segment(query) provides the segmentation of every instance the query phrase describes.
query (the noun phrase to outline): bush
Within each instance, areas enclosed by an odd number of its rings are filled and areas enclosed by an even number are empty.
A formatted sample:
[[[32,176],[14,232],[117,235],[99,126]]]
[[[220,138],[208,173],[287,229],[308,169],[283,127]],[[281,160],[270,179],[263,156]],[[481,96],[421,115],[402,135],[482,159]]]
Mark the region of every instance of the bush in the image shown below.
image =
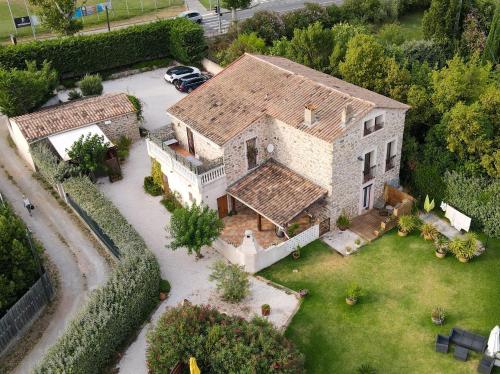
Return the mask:
[[[38,108],[43,104],[51,97],[58,82],[56,71],[52,69],[50,64],[44,61],[39,71],[35,62],[27,62],[22,65],[11,70],[0,68],[0,112],[10,117],[24,114],[32,111]],[[3,49],[4,48],[0,48],[0,55]]]
[[[350,225],[350,223],[351,223],[349,218],[345,212],[342,212],[339,216],[336,221],[336,225],[339,229],[343,230],[347,229]]]
[[[159,288],[160,292],[167,293],[169,293],[171,289],[170,283],[166,280],[165,279],[161,279]]]
[[[37,169],[37,171],[47,183],[54,187],[55,187],[57,183],[62,182],[67,177],[73,174],[78,174],[78,171],[65,162],[60,162],[59,159],[45,143],[37,143],[31,147],[30,152]]]
[[[401,50],[401,56],[397,59],[401,62],[407,61],[410,65],[416,62],[422,63],[427,62],[431,67],[442,68],[446,63],[447,59],[451,57],[451,51],[447,45],[431,40],[408,40],[401,44],[400,48]]]
[[[346,298],[347,298],[354,301],[359,300],[357,299],[363,295],[361,287],[355,283],[351,283],[346,289]]]
[[[153,196],[160,196],[163,192],[162,187],[157,184],[154,181],[152,176],[148,176],[144,178],[144,190],[149,194]]]
[[[448,246],[448,250],[459,259],[461,258],[467,260],[469,260],[473,258],[478,249],[477,238],[473,233],[468,233],[464,238],[460,237],[456,237],[450,240]]]
[[[439,234],[439,233],[437,229],[434,225],[430,223],[427,223],[421,226],[421,235],[427,240],[436,240]]]
[[[64,77],[75,77],[82,76],[87,73],[92,73],[133,64],[138,62],[166,57],[172,57],[184,62],[198,62],[203,57],[206,48],[203,36],[203,28],[187,20],[170,19],[137,26],[133,26],[109,32],[76,36],[23,43],[0,48],[0,67],[7,69],[16,68],[23,69],[26,60],[36,60],[39,65],[45,60],[52,62],[52,66]]]
[[[221,295],[224,300],[234,303],[236,303],[244,299],[249,293],[249,285],[248,274],[244,271],[243,267],[233,264],[227,263],[223,260],[219,260],[214,263],[209,279],[216,282],[217,290],[223,295]]]
[[[398,228],[401,233],[407,234],[417,228],[418,224],[417,217],[410,215],[403,215],[398,218]]]
[[[103,90],[102,80],[99,74],[90,75],[86,74],[79,82],[79,86],[83,95],[84,96],[101,95]]]
[[[76,177],[63,182],[65,190],[111,239],[119,249],[121,254],[120,261],[116,266],[104,286],[92,292],[86,305],[69,324],[61,338],[49,350],[39,365],[35,368],[35,373],[59,372],[84,373],[102,372],[117,350],[142,323],[157,303],[160,281],[160,273],[159,266],[154,256],[146,247],[144,241],[120,213],[116,207],[98,191],[96,186],[86,177]]]
[[[178,193],[174,192],[175,193],[167,193],[165,197],[161,200],[161,204],[164,205],[167,210],[172,213],[173,212],[177,209],[182,208],[183,206],[178,197]]]
[[[161,164],[156,160],[152,160],[151,169],[151,176],[153,180],[156,185],[161,186],[163,185],[163,173],[161,169]]]
[[[285,35],[285,26],[282,18],[280,14],[272,11],[258,11],[251,17],[240,22],[237,26],[240,34],[248,34],[255,32],[260,38],[264,39],[267,45],[271,45],[273,41],[278,39]]]
[[[257,33],[253,32],[249,34],[240,34],[228,47],[228,48],[222,51],[218,54],[217,58],[222,66],[226,66],[238,58],[246,52],[250,53],[254,53],[263,54],[266,48],[264,39],[257,36]]]
[[[468,177],[461,173],[457,172],[446,172],[444,178],[446,189],[446,202],[465,214],[472,218],[472,227],[483,230],[485,234],[494,238],[500,238],[500,198],[500,182],[498,179],[482,177]]]
[[[118,156],[120,160],[125,160],[128,156],[130,151],[130,147],[132,143],[132,140],[124,135],[122,135],[118,140],[116,143],[117,153]]]
[[[69,101],[76,100],[82,98],[82,94],[77,90],[75,89],[73,89],[68,92],[68,99]]]
[[[299,229],[300,225],[300,224],[296,222],[294,223],[293,223],[287,227],[287,234],[289,238],[290,238],[296,235],[296,231]]]
[[[129,100],[132,104],[133,105],[136,112],[137,119],[138,121],[142,121],[143,119],[143,115],[142,102],[135,96],[131,95],[127,95],[127,96]]]
[[[266,373],[275,372],[292,374],[303,372],[304,359],[300,352],[279,332],[268,322],[260,318],[255,318],[249,322],[241,318],[222,314],[215,309],[208,306],[198,306],[186,304],[167,311],[159,320],[155,328],[148,334],[147,361],[149,372],[153,374],[170,372],[178,361],[187,363],[190,357],[195,357],[202,373]]]
[[[312,3],[306,3],[304,7],[284,14],[282,17],[284,24],[286,36],[290,38],[293,36],[295,29],[304,29],[313,24],[319,21],[323,26],[327,27],[331,26],[330,23],[330,18],[328,13],[325,8],[318,4]]]

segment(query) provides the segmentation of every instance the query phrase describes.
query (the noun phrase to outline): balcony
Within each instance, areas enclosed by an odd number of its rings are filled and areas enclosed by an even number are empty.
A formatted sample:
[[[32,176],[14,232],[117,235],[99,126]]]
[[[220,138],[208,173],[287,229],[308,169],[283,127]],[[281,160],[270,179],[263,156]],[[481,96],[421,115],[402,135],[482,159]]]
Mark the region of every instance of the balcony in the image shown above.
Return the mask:
[[[386,171],[390,170],[395,167],[395,161],[396,155],[393,155],[386,159]]]
[[[374,165],[366,169],[363,171],[363,183],[365,183],[375,178],[375,170],[376,166]]]
[[[212,160],[206,160],[202,158],[197,158],[179,144],[173,131],[169,125],[156,130],[150,133],[147,140],[148,154],[192,182],[199,182],[200,185],[204,185],[221,178],[225,176],[223,157]]]

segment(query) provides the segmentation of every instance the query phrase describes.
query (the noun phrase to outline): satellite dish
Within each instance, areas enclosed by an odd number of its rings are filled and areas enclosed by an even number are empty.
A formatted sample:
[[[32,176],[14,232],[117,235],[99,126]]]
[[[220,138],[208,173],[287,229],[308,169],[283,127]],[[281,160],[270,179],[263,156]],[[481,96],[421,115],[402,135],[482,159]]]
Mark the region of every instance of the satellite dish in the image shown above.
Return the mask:
[[[268,153],[273,153],[274,149],[274,145],[270,143],[270,144],[267,145],[267,149]]]

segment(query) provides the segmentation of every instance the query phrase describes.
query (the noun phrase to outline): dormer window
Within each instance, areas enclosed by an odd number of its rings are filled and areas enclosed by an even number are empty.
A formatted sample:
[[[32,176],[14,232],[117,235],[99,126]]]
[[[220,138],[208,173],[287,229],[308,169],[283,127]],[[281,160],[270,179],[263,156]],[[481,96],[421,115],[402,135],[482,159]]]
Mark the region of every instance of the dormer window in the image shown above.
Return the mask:
[[[384,127],[384,124],[383,115],[378,115],[380,116],[375,117],[375,131],[380,129]]]
[[[380,115],[370,119],[364,121],[363,130],[363,136],[366,136],[374,132],[383,128],[384,126],[384,117],[383,115]]]
[[[364,121],[364,136],[371,134],[374,130],[374,121],[373,119],[369,119],[371,120]]]

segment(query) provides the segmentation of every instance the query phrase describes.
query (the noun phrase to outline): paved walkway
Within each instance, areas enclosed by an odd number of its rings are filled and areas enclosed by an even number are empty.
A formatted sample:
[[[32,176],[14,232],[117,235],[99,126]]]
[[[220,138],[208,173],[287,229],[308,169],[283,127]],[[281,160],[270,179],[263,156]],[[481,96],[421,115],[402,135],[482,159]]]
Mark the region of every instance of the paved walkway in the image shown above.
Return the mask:
[[[199,12],[201,14],[206,14],[208,11],[200,1],[196,0],[185,0],[186,9]],[[215,2],[216,2],[216,0],[212,0]]]
[[[443,219],[432,213],[422,213],[418,216],[426,223],[429,223],[434,225],[439,232],[445,236],[450,239],[454,238],[454,237],[462,235],[460,231],[459,231],[452,226],[451,227],[450,223]]]
[[[60,279],[59,298],[59,303],[47,328],[38,342],[17,367],[14,373],[29,373],[46,351],[59,337],[63,332],[66,325],[85,302],[88,291],[95,288],[105,281],[108,271],[108,267],[104,260],[87,236],[59,204],[32,176],[32,170],[27,167],[7,142],[7,128],[6,117],[0,116],[0,163],[4,169],[0,171],[0,190],[7,199],[17,213],[25,222],[34,235],[43,245],[47,254],[58,270]],[[23,193],[31,199],[36,208],[33,213],[33,217],[29,217],[23,206],[22,199]],[[12,180],[7,177],[5,171],[12,176]]]
[[[321,239],[323,241],[332,248],[344,256],[349,255],[358,250],[360,246],[365,244],[364,240],[360,236],[353,232],[348,229],[343,231],[336,229],[322,236]],[[359,245],[355,242],[359,240]]]
[[[298,301],[294,295],[289,295],[254,278],[251,281],[251,295],[240,304],[235,305],[222,302],[216,294],[214,284],[208,280],[210,268],[214,261],[222,257],[212,249],[205,248],[202,252],[205,257],[197,262],[193,256],[188,256],[184,249],[173,250],[166,248],[168,241],[166,229],[170,216],[168,212],[159,202],[160,198],[147,195],[143,189],[143,178],[150,173],[150,161],[147,155],[145,143],[141,140],[133,145],[129,158],[122,168],[124,179],[112,184],[104,180],[99,183],[100,189],[118,207],[121,212],[142,236],[159,261],[163,278],[168,279],[172,287],[172,292],[155,313],[152,319],[154,323],[167,307],[174,306],[183,300],[188,298],[192,303],[214,305],[221,311],[246,317],[260,313],[260,306],[265,303],[270,304],[272,309],[269,320],[279,327],[286,325],[290,317],[298,306]],[[120,373],[135,374],[148,373],[145,358],[146,346],[146,333],[152,324],[148,324],[127,350],[119,364]]]

